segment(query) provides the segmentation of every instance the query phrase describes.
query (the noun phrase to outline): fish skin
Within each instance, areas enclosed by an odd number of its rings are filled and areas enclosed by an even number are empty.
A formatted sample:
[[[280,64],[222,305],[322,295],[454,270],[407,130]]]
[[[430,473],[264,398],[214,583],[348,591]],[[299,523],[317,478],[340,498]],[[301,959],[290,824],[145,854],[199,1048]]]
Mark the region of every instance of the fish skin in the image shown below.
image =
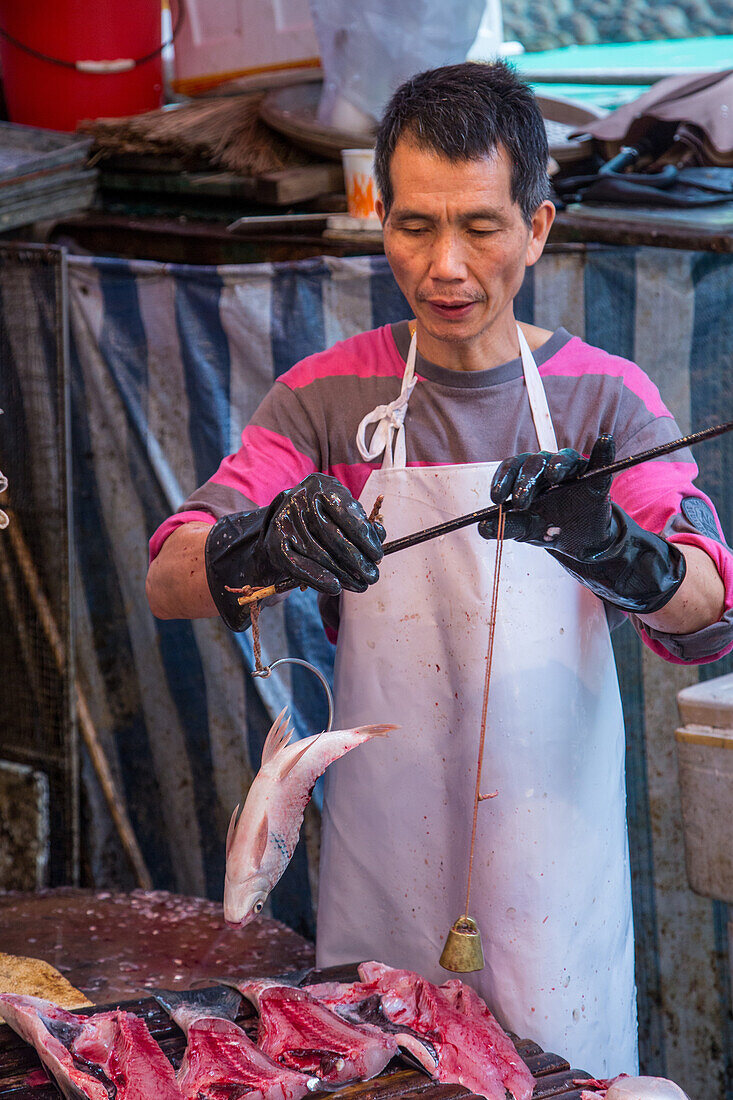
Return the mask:
[[[233,978],[228,981],[232,988],[236,989],[242,996],[250,1002],[255,1009],[259,1011],[260,1005],[260,998],[263,992],[269,989],[283,988],[294,989],[300,988],[297,983],[280,979],[276,976],[272,978],[254,979],[240,979]]]
[[[231,982],[257,1009],[260,1016],[258,1046],[271,1057],[285,1065],[315,1074],[324,1085],[343,1085],[370,1079],[380,1073],[399,1049],[394,1037],[369,1024],[355,1024],[340,1017],[303,989],[285,985],[271,979],[245,979]]]
[[[0,998],[0,1015],[24,1040],[32,1045],[67,1100],[149,1100],[153,1095],[158,1100],[182,1100],[172,1066],[140,1017],[120,1010],[88,1015],[71,1013],[41,998],[3,994]]]
[[[507,1091],[517,1100],[531,1100],[535,1082],[508,1035],[504,1032],[483,1000],[469,987],[456,978],[436,987],[418,974],[373,961],[361,963],[358,968],[360,979],[380,994],[382,1012],[395,1023],[407,1023],[412,1029],[429,1035],[440,1062],[435,1076],[442,1082],[460,1084],[487,1100],[504,1100]]]
[[[247,1100],[301,1100],[317,1081],[274,1062],[254,1044],[235,1020],[242,998],[235,989],[219,986],[203,990],[183,991],[152,990],[153,995],[187,1036],[187,1047],[177,1075],[177,1082],[185,1100],[222,1100],[246,1095]]]
[[[410,1065],[431,1077],[435,1077],[439,1064],[437,1052],[428,1039],[405,1025],[398,1025],[389,1020],[381,1010],[381,999],[379,994],[374,992],[369,985],[360,982],[352,983],[331,982],[303,986],[304,990],[346,1021],[362,1026],[372,1026],[393,1036],[400,1050],[400,1056]]]
[[[68,1029],[68,1042],[81,1033],[88,1016],[71,1013],[41,998],[4,993],[0,997],[0,1017],[28,1043],[34,1047],[41,1061],[57,1083],[66,1100],[109,1100],[110,1094],[104,1084],[75,1065],[75,1057],[66,1044],[54,1032],[58,1029]]]
[[[192,1023],[203,1018],[223,1019],[234,1022],[243,998],[234,988],[218,986],[199,990],[177,991],[152,988],[147,990],[158,1002],[186,1035]]]
[[[144,1020],[135,1014],[119,1009],[92,1015],[86,1021],[80,1035],[74,1041],[73,1049],[76,1055],[98,1065],[116,1088],[115,1100],[179,1100],[183,1100],[172,1065],[157,1042],[150,1033]]]
[[[298,840],[305,810],[316,781],[329,765],[354,748],[377,736],[384,736],[399,727],[392,725],[369,725],[353,729],[328,731],[291,743],[292,730],[284,709],[272,725],[263,748],[261,766],[251,785],[241,812],[238,817],[239,805],[234,810],[227,833],[224,896],[224,919],[230,927],[243,927],[259,915],[267,898],[289,864]]]
[[[585,1087],[581,1093],[581,1100],[621,1100],[690,1100],[682,1089],[669,1079],[645,1076],[631,1077],[626,1074],[622,1074],[615,1078],[607,1080],[592,1079],[572,1082]],[[601,1091],[589,1091],[590,1087]]]

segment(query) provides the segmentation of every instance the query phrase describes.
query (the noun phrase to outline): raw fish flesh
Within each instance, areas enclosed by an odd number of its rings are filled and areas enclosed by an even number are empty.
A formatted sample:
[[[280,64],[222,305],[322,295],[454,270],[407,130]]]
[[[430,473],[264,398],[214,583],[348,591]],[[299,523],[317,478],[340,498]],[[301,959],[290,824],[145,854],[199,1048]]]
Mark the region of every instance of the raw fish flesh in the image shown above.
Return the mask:
[[[155,997],[187,1036],[187,1049],[176,1077],[184,1100],[235,1100],[246,1095],[247,1100],[300,1100],[309,1089],[309,1078],[275,1063],[257,1047],[234,1021],[241,1001],[241,995],[233,990],[218,988],[186,992],[154,991]]]
[[[263,749],[261,767],[250,788],[241,814],[237,817],[239,806],[235,808],[229,827],[226,844],[226,871],[224,893],[224,918],[229,925],[239,927],[246,925],[260,913],[267,898],[289,864],[297,843],[306,805],[310,799],[315,782],[328,766],[354,748],[377,736],[383,736],[398,727],[389,725],[371,725],[357,729],[329,731],[289,744],[292,733],[283,709],[268,733]]]
[[[534,1086],[534,1079],[510,1040],[476,992],[454,979],[438,987],[413,972],[391,968],[377,961],[359,965],[359,976],[381,999],[382,1012],[395,1023],[406,1025],[420,1034],[428,1037],[437,1051],[439,1063],[436,1076],[442,1082],[460,1084],[488,1100],[505,1100],[505,1089],[517,1100],[530,1100]]]
[[[236,988],[255,1005],[259,1013],[258,1046],[271,1058],[290,1068],[314,1074],[323,1081],[333,1084],[356,1080],[367,1080],[377,1075],[399,1051],[394,1038],[369,1025],[356,1026],[341,1019],[304,990],[285,986],[269,980],[253,980],[236,983]]]
[[[0,998],[0,1016],[7,1023],[28,1043],[34,1047],[41,1061],[57,1083],[66,1100],[108,1100],[113,1093],[101,1079],[102,1075],[93,1067],[85,1065],[71,1051],[72,1040],[81,1033],[84,1022],[89,1017],[74,1014],[40,998],[19,995],[3,994]]]
[[[630,1077],[624,1074],[614,1079],[605,1081],[580,1081],[576,1083],[585,1087],[581,1095],[581,1100],[640,1100],[689,1100],[688,1096],[678,1086],[668,1079],[653,1077]],[[600,1090],[601,1091],[588,1091],[589,1085]]]
[[[432,1077],[436,1075],[439,1063],[436,1049],[428,1039],[405,1025],[394,1023],[386,1017],[381,1008],[381,998],[378,993],[374,993],[369,985],[360,982],[350,983],[331,982],[305,986],[305,991],[345,1020],[357,1024],[370,1024],[393,1036],[404,1059]]]
[[[149,1031],[143,1019],[131,1013],[117,1010],[90,1016],[73,1045],[74,1053],[100,1066],[117,1089],[114,1100],[182,1100],[172,1066]]]
[[[43,999],[6,994],[0,996],[0,1015],[21,1037],[34,1046],[41,1060],[57,1082],[66,1100],[150,1100],[182,1100],[172,1066],[150,1034],[143,1020],[129,1012],[115,1011],[88,1016],[70,1013]]]

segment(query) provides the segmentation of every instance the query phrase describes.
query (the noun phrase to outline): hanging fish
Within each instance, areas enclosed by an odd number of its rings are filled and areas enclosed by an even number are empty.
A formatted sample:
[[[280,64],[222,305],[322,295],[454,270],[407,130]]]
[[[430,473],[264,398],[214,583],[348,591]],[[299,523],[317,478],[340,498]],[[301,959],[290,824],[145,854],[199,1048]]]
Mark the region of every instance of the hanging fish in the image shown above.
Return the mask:
[[[375,737],[382,737],[399,727],[392,725],[369,725],[354,729],[327,731],[290,744],[292,730],[283,709],[270,730],[263,747],[261,767],[250,788],[241,815],[237,805],[230,821],[226,845],[226,872],[224,892],[224,918],[230,926],[242,927],[255,918],[262,910],[267,898],[289,864],[297,843],[306,805],[310,799],[315,782],[328,766],[354,748]]]

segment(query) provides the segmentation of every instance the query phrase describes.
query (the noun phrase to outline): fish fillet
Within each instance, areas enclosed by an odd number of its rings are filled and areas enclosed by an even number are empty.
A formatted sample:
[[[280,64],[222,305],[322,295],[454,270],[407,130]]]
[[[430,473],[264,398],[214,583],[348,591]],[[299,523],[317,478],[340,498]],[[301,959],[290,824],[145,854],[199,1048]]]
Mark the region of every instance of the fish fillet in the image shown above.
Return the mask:
[[[392,1036],[400,1049],[401,1056],[410,1064],[415,1065],[431,1076],[435,1076],[438,1069],[439,1061],[436,1049],[429,1040],[404,1024],[397,1024],[387,1018],[381,1008],[381,998],[367,982],[344,983],[332,982],[305,986],[305,991],[345,1020],[358,1025],[371,1025]]]
[[[378,962],[367,962],[359,966],[360,979],[380,995],[382,1012],[395,1023],[403,1024],[430,1039],[438,1054],[437,1079],[443,1082],[460,1084],[488,1100],[505,1100],[505,1089],[517,1100],[530,1100],[534,1086],[534,1079],[510,1039],[497,1022],[481,998],[471,989],[455,979],[437,987],[414,972],[392,968]]]
[[[28,1043],[34,1047],[41,1061],[57,1083],[66,1100],[109,1100],[110,1094],[104,1082],[93,1075],[93,1067],[81,1065],[79,1060],[71,1051],[73,1040],[81,1033],[86,1016],[74,1014],[40,998],[4,993],[0,998],[0,1017]]]
[[[176,1079],[185,1100],[235,1100],[246,1095],[247,1100],[301,1100],[309,1088],[308,1077],[276,1063],[260,1050],[234,1021],[242,998],[238,992],[218,988],[187,992],[155,991],[156,998],[187,1036],[187,1047]]]
[[[117,1010],[90,1016],[85,1023],[81,1033],[74,1041],[73,1048],[75,1054],[100,1066],[117,1090],[115,1100],[180,1100],[181,1096],[172,1066],[140,1017],[128,1012]]]
[[[255,1005],[259,1013],[258,1046],[271,1058],[292,1069],[313,1074],[327,1083],[343,1083],[357,1079],[367,1080],[377,1075],[399,1051],[394,1038],[381,1032],[376,1028],[358,1026],[348,1023],[308,994],[305,990],[255,980],[236,983],[238,990]]]
[[[181,1100],[172,1065],[151,1035],[142,1019],[132,1014],[121,1011],[84,1015],[73,1014],[43,999],[6,994],[0,996],[0,1016],[26,1041],[32,1045],[68,1100],[151,1100]]]
[[[581,1100],[621,1100],[689,1100],[686,1094],[673,1082],[667,1079],[646,1076],[640,1077],[632,1077],[622,1074],[616,1078],[608,1080],[593,1079],[573,1082],[584,1087],[581,1093]],[[588,1091],[592,1088],[601,1091]]]

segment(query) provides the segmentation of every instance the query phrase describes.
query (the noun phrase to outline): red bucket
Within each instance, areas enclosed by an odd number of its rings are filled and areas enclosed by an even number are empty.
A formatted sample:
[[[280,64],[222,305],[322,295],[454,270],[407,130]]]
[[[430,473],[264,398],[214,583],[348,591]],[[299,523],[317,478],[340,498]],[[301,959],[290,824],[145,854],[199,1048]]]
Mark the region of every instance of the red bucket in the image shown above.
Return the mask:
[[[10,119],[17,123],[72,132],[80,120],[87,118],[118,117],[160,107],[162,101],[161,0],[0,0],[0,29],[17,41],[18,45],[0,34],[0,58],[4,90]],[[114,62],[118,68],[84,71],[86,62]],[[146,57],[140,64],[128,65]]]

